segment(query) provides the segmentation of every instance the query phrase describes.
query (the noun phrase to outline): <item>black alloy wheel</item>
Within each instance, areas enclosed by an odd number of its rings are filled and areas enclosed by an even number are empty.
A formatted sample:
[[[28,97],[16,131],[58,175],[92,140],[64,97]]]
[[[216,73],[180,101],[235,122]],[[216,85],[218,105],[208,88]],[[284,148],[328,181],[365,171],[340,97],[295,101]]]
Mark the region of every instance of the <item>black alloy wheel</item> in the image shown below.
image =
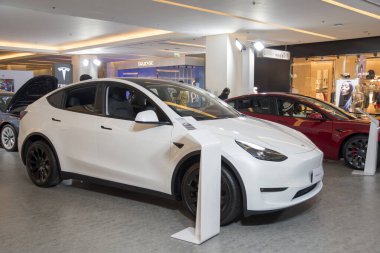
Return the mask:
[[[220,205],[221,211],[221,225],[226,225],[236,220],[240,215],[242,211],[242,199],[239,185],[233,174],[226,168],[222,165],[221,176],[221,201]],[[181,190],[182,199],[185,206],[191,214],[195,217],[196,215],[198,192],[199,174],[199,168],[200,164],[196,163],[189,167],[184,176],[182,181]]]
[[[57,160],[50,146],[46,142],[42,141],[38,141],[31,143],[27,150],[26,157],[26,167],[30,178],[35,185],[42,187],[49,187],[57,185],[61,180],[60,174],[58,168]]]
[[[350,138],[345,144],[343,148],[343,155],[345,163],[350,167],[356,170],[364,170],[366,156],[368,141],[368,136],[362,135],[358,135]]]
[[[7,124],[3,126],[0,133],[1,145],[6,151],[10,152],[17,151],[17,132],[15,128],[15,127],[10,124]]]

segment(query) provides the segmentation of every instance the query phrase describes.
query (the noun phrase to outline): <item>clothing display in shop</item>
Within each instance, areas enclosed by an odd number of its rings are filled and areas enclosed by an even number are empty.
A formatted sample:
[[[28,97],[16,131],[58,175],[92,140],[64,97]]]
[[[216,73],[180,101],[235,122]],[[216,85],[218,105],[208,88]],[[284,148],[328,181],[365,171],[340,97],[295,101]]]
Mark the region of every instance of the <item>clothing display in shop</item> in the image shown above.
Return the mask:
[[[361,92],[361,89],[359,85],[356,90],[353,92],[352,99],[351,111],[354,112],[356,108],[363,108],[364,102],[364,94],[365,93]]]

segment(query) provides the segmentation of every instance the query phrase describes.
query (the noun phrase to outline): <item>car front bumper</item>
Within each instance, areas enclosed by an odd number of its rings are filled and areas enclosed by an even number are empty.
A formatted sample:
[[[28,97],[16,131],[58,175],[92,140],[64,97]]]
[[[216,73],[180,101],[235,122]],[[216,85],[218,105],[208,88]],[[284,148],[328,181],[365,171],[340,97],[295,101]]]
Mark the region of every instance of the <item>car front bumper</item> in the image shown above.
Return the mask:
[[[288,156],[288,159],[282,162],[272,162],[257,160],[249,155],[245,155],[229,158],[234,165],[240,177],[243,184],[243,191],[245,202],[244,209],[246,215],[257,213],[268,212],[283,209],[303,202],[313,197],[319,193],[323,186],[323,169],[322,165],[323,159],[323,153],[317,148],[308,152]]]

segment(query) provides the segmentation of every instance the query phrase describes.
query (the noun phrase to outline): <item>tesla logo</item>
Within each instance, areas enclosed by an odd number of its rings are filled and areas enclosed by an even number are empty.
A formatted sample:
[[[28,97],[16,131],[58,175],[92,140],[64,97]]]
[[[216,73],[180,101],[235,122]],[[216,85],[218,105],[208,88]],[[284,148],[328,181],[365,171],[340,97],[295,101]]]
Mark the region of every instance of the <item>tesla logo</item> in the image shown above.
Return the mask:
[[[67,67],[60,67],[59,66],[58,71],[62,72],[63,78],[63,80],[65,80],[66,74],[66,72],[70,72],[71,69]]]

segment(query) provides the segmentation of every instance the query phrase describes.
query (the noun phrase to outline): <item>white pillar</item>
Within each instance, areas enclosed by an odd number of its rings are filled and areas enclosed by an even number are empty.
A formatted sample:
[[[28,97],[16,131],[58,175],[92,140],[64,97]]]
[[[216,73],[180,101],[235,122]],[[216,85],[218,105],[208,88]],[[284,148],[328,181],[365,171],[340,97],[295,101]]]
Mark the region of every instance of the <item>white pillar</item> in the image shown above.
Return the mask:
[[[73,73],[73,82],[77,82],[79,81],[79,77],[84,74],[88,74],[89,75],[94,79],[98,78],[98,67],[92,62],[98,57],[94,55],[75,55],[72,57]],[[89,62],[88,66],[84,66],[83,62],[86,58]]]
[[[206,89],[216,95],[220,94],[222,90],[226,87],[230,88],[231,92],[230,96],[240,95],[252,92],[253,88],[254,58],[253,51],[244,40],[239,40],[248,47],[241,52],[236,48],[235,43],[236,37],[226,34],[222,35],[208,36],[206,39]]]
[[[250,48],[247,44],[247,49],[242,52],[243,59],[241,60],[243,61],[242,66],[242,82],[239,90],[240,94],[239,95],[250,93],[252,93],[254,88],[254,50],[251,46]]]

